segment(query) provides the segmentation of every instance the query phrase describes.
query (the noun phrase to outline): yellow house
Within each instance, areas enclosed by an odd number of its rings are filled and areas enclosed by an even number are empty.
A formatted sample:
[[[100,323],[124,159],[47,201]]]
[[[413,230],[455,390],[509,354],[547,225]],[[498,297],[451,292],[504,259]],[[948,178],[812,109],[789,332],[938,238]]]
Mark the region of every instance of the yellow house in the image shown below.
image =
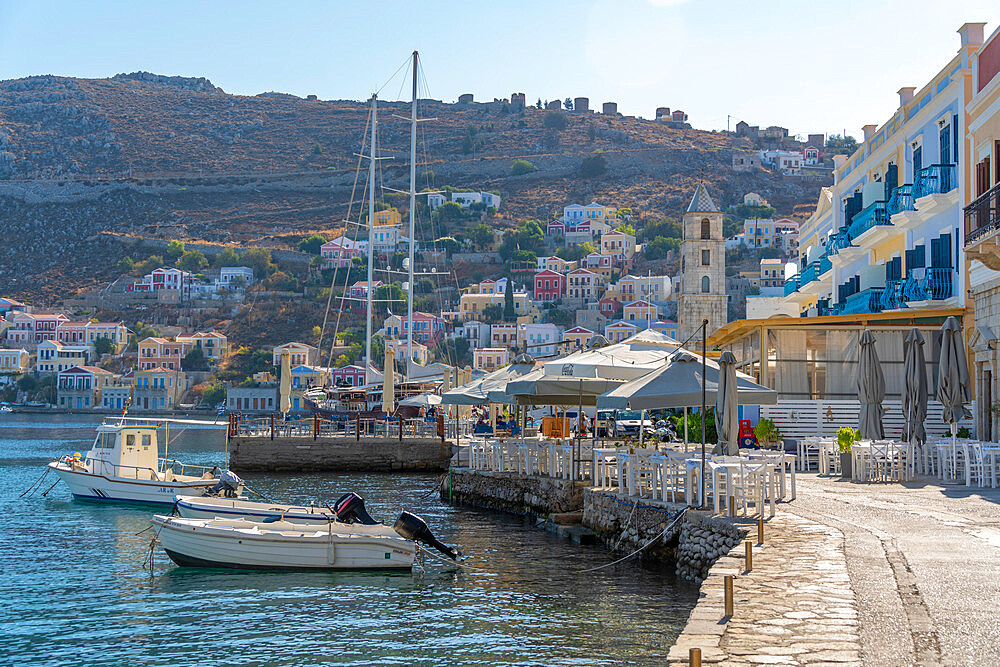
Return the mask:
[[[21,373],[27,371],[29,364],[30,356],[26,349],[0,349],[0,374]]]
[[[474,361],[473,368],[488,372],[491,372],[505,366],[509,363],[509,348],[504,348],[485,347],[474,349],[473,354]]]
[[[606,280],[603,276],[590,270],[581,268],[570,272],[567,276],[567,290],[566,294],[568,298],[586,301],[596,301],[603,291]]]
[[[396,209],[382,209],[384,210],[374,212],[374,222],[376,226],[396,226],[401,225],[401,215]]]
[[[581,349],[588,345],[595,334],[595,332],[583,327],[577,326],[566,330],[563,334],[563,340],[568,348],[573,349]]]
[[[601,237],[601,253],[611,255],[617,259],[622,260],[629,260],[635,255],[636,241],[635,236],[623,232],[618,230],[613,230],[605,233]]]
[[[466,293],[461,296],[459,302],[459,311],[463,319],[476,319],[483,311],[486,306],[499,305],[502,309],[505,297],[504,293],[483,294],[475,293]],[[528,299],[527,294],[522,292],[513,294],[515,315],[519,316],[528,313]]]
[[[627,304],[623,306],[623,320],[630,322],[642,322],[651,323],[657,320],[658,314],[656,306],[644,300],[639,300]]]
[[[623,341],[638,333],[639,329],[636,325],[625,321],[612,323],[605,327],[605,336],[610,343],[615,344]]]

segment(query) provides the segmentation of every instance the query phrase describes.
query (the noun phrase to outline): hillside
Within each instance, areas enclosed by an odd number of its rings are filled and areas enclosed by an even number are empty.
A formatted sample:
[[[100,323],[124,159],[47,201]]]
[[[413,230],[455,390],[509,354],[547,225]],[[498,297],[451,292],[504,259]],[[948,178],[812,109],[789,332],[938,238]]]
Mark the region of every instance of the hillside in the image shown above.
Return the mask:
[[[111,231],[151,236],[285,247],[302,232],[339,228],[349,202],[368,112],[365,102],[310,100],[273,92],[249,97],[229,95],[205,79],[134,73],[101,80],[45,76],[0,82],[0,210],[7,242],[0,249],[0,293],[48,302],[107,278],[122,251],[98,232]],[[501,102],[457,105],[427,99],[421,103],[421,116],[435,119],[421,124],[418,172],[434,172],[420,185],[470,187],[499,191],[505,217],[550,219],[565,203],[597,201],[638,209],[651,216],[679,216],[697,182],[705,181],[718,201],[729,205],[751,189],[765,195],[781,214],[801,213],[814,203],[821,183],[815,179],[786,178],[765,170],[737,174],[730,169],[733,150],[752,149],[745,141],[729,134],[677,128],[631,117],[565,112],[565,130],[546,128],[546,111],[530,108],[520,113]],[[407,103],[380,103],[380,148],[395,159],[383,162],[382,183],[398,189],[407,188],[409,131]],[[606,174],[581,179],[580,160],[598,150],[607,161]],[[520,158],[534,163],[537,172],[512,177],[510,163]]]

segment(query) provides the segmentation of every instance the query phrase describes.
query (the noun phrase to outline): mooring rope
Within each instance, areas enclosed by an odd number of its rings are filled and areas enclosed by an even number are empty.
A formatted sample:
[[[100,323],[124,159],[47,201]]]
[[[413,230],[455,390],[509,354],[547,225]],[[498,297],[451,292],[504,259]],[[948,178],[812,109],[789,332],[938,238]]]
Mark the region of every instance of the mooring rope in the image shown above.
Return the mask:
[[[45,470],[39,478],[27,489],[21,494],[20,494],[18,498],[22,498],[35,490],[51,469],[47,465]]]
[[[620,563],[636,555],[658,540],[665,536],[670,529],[683,517],[689,508],[684,508],[664,529],[662,532],[631,553],[613,562],[592,568],[582,570],[578,573],[585,573],[600,570]]]

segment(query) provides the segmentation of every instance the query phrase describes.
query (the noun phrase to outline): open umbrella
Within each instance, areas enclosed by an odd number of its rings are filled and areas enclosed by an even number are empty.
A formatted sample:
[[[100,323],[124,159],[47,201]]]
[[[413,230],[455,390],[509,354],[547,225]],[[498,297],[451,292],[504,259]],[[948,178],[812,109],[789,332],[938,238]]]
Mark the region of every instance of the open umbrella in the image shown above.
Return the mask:
[[[407,398],[399,401],[397,406],[404,407],[402,406],[428,408],[436,406],[441,404],[441,397],[432,393],[424,393]]]
[[[867,329],[862,332],[859,342],[859,358],[857,380],[858,395],[861,404],[859,425],[862,439],[871,440],[884,440],[884,430],[882,420],[883,413],[882,402],[885,396],[886,383],[875,347],[876,340],[873,334]]]
[[[969,376],[964,346],[961,336],[961,329],[954,317],[949,317],[941,328],[942,336],[938,372],[937,400],[943,405],[943,422],[950,424],[953,440],[957,437],[958,422],[965,416],[964,404],[970,400],[969,391]]]
[[[716,403],[716,411],[715,415],[718,438],[718,447],[721,454],[734,456],[739,454],[738,445],[739,426],[738,421],[738,395],[736,369],[736,359],[732,352],[724,351],[719,360],[720,369]]]
[[[923,444],[927,441],[924,423],[926,418],[928,394],[926,364],[924,350],[924,338],[918,329],[912,328],[904,342],[904,356],[902,408],[904,420],[903,440]]]

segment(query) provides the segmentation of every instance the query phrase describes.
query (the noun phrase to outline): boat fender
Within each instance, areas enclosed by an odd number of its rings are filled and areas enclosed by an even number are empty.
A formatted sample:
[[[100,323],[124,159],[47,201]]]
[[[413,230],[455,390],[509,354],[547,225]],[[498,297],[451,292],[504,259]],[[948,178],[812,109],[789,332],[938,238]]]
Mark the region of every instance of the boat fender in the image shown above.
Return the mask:
[[[433,547],[453,560],[457,560],[461,554],[458,549],[446,545],[437,540],[423,519],[407,511],[403,511],[393,526],[394,530],[400,535],[406,539],[425,544]]]

